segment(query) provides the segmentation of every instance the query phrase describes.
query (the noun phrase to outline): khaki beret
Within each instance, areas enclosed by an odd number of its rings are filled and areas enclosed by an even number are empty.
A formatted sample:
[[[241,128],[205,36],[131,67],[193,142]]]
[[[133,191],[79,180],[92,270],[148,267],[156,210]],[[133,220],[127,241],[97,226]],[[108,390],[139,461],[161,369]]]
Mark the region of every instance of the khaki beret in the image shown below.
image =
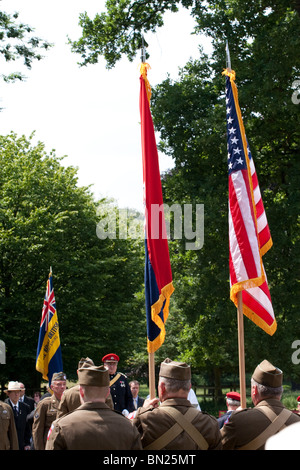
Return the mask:
[[[191,369],[189,365],[188,364],[174,361],[168,358],[167,358],[161,363],[160,368],[159,376],[185,381],[186,380],[190,380],[191,378]]]
[[[283,374],[281,370],[271,364],[268,360],[264,360],[257,366],[252,376],[253,379],[259,384],[273,388],[276,388],[282,386],[283,378]]]
[[[78,381],[80,385],[103,387],[109,386],[110,382],[108,370],[102,365],[100,366],[88,366],[85,363],[83,368],[82,366],[78,371]]]
[[[94,364],[93,360],[88,357],[84,358],[81,358],[78,364],[78,369],[82,367],[85,364],[94,365]]]
[[[51,383],[55,381],[66,381],[66,374],[63,372],[57,372],[59,373],[54,373],[52,377]]]

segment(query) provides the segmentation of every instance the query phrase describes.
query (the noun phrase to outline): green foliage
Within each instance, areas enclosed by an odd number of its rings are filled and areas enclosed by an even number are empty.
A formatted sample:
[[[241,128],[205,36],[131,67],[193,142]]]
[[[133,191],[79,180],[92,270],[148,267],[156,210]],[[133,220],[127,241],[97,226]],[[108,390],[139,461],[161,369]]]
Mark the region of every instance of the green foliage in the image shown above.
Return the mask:
[[[142,288],[143,279],[139,274],[143,269],[140,243],[135,240],[99,239],[96,234],[96,227],[99,220],[96,204],[88,189],[78,187],[76,171],[73,167],[64,168],[54,153],[46,154],[42,142],[32,147],[31,140],[11,134],[0,139],[0,338],[5,341],[7,349],[7,364],[1,371],[1,381],[16,379],[33,384],[41,380],[41,375],[34,370],[42,306],[49,269],[52,265],[54,289],[59,320],[64,369],[69,379],[76,378],[77,360],[87,355],[100,365],[102,356],[109,351],[117,351],[123,363],[143,331],[135,330],[135,337],[132,341],[132,318],[139,317],[140,305],[135,293]]]
[[[0,52],[7,63],[19,59],[23,59],[25,67],[30,69],[34,60],[41,60],[43,57],[39,51],[42,49],[46,50],[50,48],[51,44],[33,35],[35,30],[28,25],[21,23],[17,23],[18,13],[11,15],[0,10]],[[14,72],[7,75],[1,75],[4,81],[24,80],[23,74],[19,72]]]
[[[299,371],[291,362],[291,344],[300,330],[299,319],[299,183],[299,107],[292,102],[292,96],[300,71],[299,1],[233,0],[147,2],[129,1],[124,2],[114,1],[106,3],[107,12],[97,16],[93,22],[85,15],[81,16],[82,38],[73,44],[73,51],[82,55],[84,65],[96,62],[99,55],[104,57],[109,68],[125,54],[131,60],[140,47],[142,34],[154,30],[163,24],[163,13],[168,10],[176,11],[179,5],[189,8],[197,23],[196,32],[205,34],[212,39],[213,53],[210,59],[200,51],[199,59],[188,63],[182,70],[178,82],[173,82],[170,77],[153,90],[151,107],[156,129],[160,132],[160,150],[173,157],[175,168],[163,177],[164,201],[169,204],[205,204],[205,240],[202,250],[188,253],[185,249],[185,240],[173,240],[170,244],[171,259],[175,288],[173,296],[174,308],[171,312],[182,326],[176,344],[174,354],[189,361],[195,369],[211,371],[216,382],[222,371],[236,373],[238,366],[236,330],[236,309],[229,299],[228,266],[226,140],[224,82],[221,72],[225,67],[225,40],[229,43],[232,67],[236,72],[240,103],[248,140],[254,159],[274,245],[264,258],[278,329],[273,338],[267,335],[245,318],[246,366],[250,374],[257,362],[267,357],[272,360],[290,376],[299,379]],[[166,338],[166,351],[171,347]],[[173,324],[168,334],[173,333]]]

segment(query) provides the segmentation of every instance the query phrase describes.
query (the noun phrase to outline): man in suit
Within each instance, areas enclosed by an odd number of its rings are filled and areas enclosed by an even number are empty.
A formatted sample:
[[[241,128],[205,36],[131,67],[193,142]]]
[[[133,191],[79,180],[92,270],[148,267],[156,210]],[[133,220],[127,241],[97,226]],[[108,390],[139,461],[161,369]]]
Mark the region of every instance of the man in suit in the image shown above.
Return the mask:
[[[21,388],[20,390],[19,382],[13,381],[9,381],[8,388],[4,391],[9,397],[4,401],[9,404],[13,410],[15,424],[17,432],[19,447],[20,450],[30,450],[30,445],[31,433],[27,417],[30,413],[30,409],[27,404],[19,401]]]
[[[133,399],[134,409],[136,409],[142,406],[145,400],[145,399],[139,396],[139,388],[140,386],[138,381],[136,380],[132,380],[134,381],[129,382],[129,384]]]
[[[273,365],[269,361],[263,360],[256,368],[251,379],[251,398],[255,408],[249,408],[236,411],[231,415],[227,423],[221,430],[223,450],[264,450],[267,439],[275,434],[285,427],[300,421],[300,417],[291,411],[285,408],[281,401],[283,390],[282,386],[283,380],[283,374],[281,370]]]
[[[98,367],[86,364],[78,370],[78,380],[80,387],[80,393],[82,405],[67,415],[57,419],[52,425],[47,437],[46,450],[142,450],[139,433],[129,420],[108,406],[105,401],[109,393],[109,386],[110,380],[108,370],[102,365]]]
[[[30,411],[33,411],[35,408],[35,402],[33,398],[28,396],[25,393],[25,389],[26,391],[24,384],[21,382],[19,382],[20,390],[20,397],[19,401],[22,402],[26,403],[30,407]]]
[[[32,434],[32,429],[34,414],[35,406],[35,402],[33,398],[26,395],[25,392],[25,387],[23,383],[21,382],[19,382],[20,390],[20,396],[19,401],[27,404],[30,408],[30,412],[27,417],[28,422],[29,422],[30,431]]]

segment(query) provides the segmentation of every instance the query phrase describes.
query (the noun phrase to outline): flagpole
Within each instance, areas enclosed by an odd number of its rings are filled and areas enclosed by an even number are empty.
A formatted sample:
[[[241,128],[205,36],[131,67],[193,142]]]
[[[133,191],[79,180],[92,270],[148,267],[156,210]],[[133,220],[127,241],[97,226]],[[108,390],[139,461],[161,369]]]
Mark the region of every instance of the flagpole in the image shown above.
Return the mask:
[[[230,72],[231,70],[231,62],[229,48],[228,42],[226,39],[226,67]]]
[[[241,407],[246,409],[246,391],[245,368],[245,362],[244,339],[244,327],[243,308],[242,295],[242,291],[237,293],[238,305],[237,313],[238,331],[238,338],[239,360],[239,373],[240,387]]]
[[[243,312],[242,291],[237,293],[238,305],[237,312],[238,334],[238,339],[239,361],[239,375],[240,387],[241,407],[246,409],[246,391],[245,368],[245,361],[244,338],[244,319]],[[228,40],[226,40],[226,67],[231,73],[231,61]]]
[[[155,382],[155,368],[154,353],[148,353],[148,358],[149,378],[149,389],[150,399],[152,399],[156,397]]]

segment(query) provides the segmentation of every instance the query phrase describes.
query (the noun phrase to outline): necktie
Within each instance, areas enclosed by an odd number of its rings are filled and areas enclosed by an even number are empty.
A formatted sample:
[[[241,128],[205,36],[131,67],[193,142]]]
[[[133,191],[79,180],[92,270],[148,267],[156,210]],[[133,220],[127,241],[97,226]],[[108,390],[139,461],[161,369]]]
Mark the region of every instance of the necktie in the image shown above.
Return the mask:
[[[14,412],[17,417],[18,415],[18,410],[17,406],[14,406]]]

